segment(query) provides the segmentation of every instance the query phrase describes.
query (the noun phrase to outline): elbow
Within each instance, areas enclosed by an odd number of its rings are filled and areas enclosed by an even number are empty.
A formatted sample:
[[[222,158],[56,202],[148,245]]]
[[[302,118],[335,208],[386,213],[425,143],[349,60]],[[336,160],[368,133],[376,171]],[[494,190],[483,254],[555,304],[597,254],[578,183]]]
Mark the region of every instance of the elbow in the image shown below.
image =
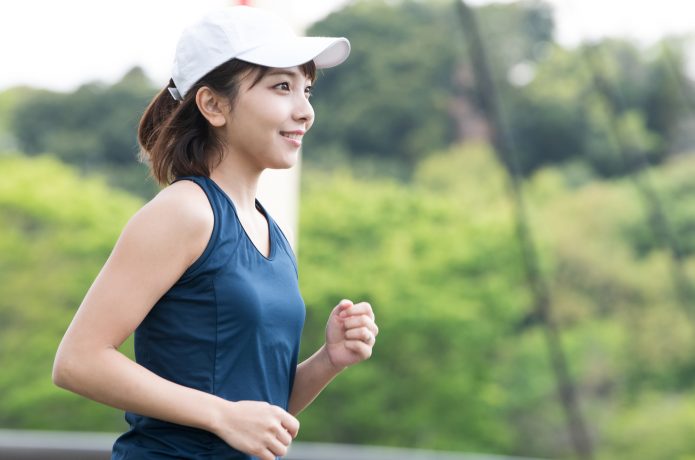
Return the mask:
[[[59,349],[54,361],[52,372],[52,380],[54,385],[67,390],[73,391],[76,371],[74,364],[75,360],[66,355],[64,351]]]
[[[54,361],[52,372],[52,380],[53,384],[61,388],[67,389],[68,374],[64,360],[60,355],[57,355]]]

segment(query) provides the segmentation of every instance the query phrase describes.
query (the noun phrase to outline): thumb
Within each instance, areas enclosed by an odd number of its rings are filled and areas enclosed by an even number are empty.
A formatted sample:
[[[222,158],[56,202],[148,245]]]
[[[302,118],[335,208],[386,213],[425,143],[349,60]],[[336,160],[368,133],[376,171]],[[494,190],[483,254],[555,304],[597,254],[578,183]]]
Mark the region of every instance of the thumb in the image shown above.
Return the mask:
[[[339,314],[346,310],[352,306],[353,306],[353,302],[351,300],[347,299],[342,299],[338,304],[334,310],[335,314]]]

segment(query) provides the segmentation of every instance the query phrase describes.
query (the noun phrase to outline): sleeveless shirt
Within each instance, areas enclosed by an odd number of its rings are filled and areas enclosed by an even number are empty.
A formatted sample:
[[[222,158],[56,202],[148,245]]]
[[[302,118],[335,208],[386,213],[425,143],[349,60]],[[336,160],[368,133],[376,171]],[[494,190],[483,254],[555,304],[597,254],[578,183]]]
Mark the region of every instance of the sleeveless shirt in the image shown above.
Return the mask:
[[[268,258],[260,253],[242,227],[232,201],[211,178],[194,176],[177,179],[194,181],[205,192],[214,214],[214,225],[210,239],[203,253],[154,306],[136,330],[134,342],[136,361],[158,375],[173,382],[213,394],[230,401],[249,400],[264,401],[287,410],[296,370],[301,333],[305,318],[305,306],[299,291],[296,260],[287,240],[278,226],[257,200],[256,207],[265,215],[269,230],[270,250]],[[139,459],[249,459],[253,458],[234,449],[212,433],[128,412],[125,417],[131,429],[116,440],[111,460]]]

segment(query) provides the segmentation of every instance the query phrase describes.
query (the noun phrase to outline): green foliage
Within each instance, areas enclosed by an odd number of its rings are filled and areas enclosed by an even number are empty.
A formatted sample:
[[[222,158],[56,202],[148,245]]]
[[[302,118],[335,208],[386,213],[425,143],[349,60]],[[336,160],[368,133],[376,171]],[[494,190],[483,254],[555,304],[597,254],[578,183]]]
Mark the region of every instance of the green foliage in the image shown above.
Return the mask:
[[[22,151],[32,155],[51,152],[63,161],[78,167],[82,172],[106,174],[113,179],[112,184],[150,197],[157,190],[153,181],[146,181],[147,170],[145,166],[135,167],[138,150],[136,138],[137,125],[140,117],[155,92],[142,70],[136,67],[129,72],[116,84],[109,86],[99,83],[85,84],[72,93],[62,93],[40,90],[27,90],[22,102],[13,106],[11,121],[12,133]]]
[[[358,180],[345,171],[329,175],[307,174],[304,184],[300,241],[300,279],[309,314],[303,350],[308,354],[322,341],[324,321],[332,306],[344,297],[372,302],[381,329],[375,354],[369,362],[346,371],[302,416],[302,440],[352,442],[447,449],[510,451],[510,432],[502,413],[510,395],[494,377],[494,360],[503,349],[509,333],[524,307],[524,295],[509,211],[499,188],[489,190],[487,203],[472,195],[468,201],[448,191],[464,189],[449,181],[451,168],[446,159],[454,159],[461,167],[471,166],[471,180],[475,169],[491,171],[491,176],[474,178],[478,185],[499,181],[502,172],[482,146],[469,149],[465,156],[454,153],[426,165],[421,184],[409,188],[393,183]]]
[[[678,141],[675,128],[687,112],[685,103],[677,100],[677,94],[686,99],[692,91],[692,83],[680,79],[685,72],[681,62],[674,57],[682,55],[683,50],[671,44],[668,49],[670,60],[666,60],[666,50],[655,58],[628,42],[615,40],[607,40],[593,45],[584,45],[574,50],[567,50],[557,46],[547,47],[544,56],[535,63],[533,80],[518,91],[510,93],[503,101],[508,113],[508,120],[515,139],[522,170],[527,174],[545,165],[562,163],[569,160],[586,162],[600,176],[622,176],[641,167],[646,163],[656,164],[664,160]],[[664,43],[654,49],[667,49]]]
[[[634,406],[627,408],[615,407],[620,413],[607,428],[607,437],[609,441],[599,460],[638,459],[659,459],[694,460],[695,442],[692,436],[684,436],[684,432],[692,432],[695,428],[695,402],[691,395],[670,395],[665,397],[659,394],[646,394]]]
[[[475,90],[472,84],[464,39],[454,6],[449,2],[419,2],[409,1],[387,2],[364,1],[356,3],[314,25],[309,31],[313,34],[346,36],[351,39],[352,51],[350,58],[338,72],[331,71],[321,74],[314,103],[318,114],[315,131],[307,139],[305,153],[310,160],[321,161],[327,147],[332,152],[346,152],[353,157],[370,157],[380,161],[396,159],[406,164],[411,173],[416,163],[430,152],[445,148],[457,139],[460,123],[469,122],[454,115],[464,106],[475,105]],[[552,38],[552,20],[547,6],[539,3],[488,6],[480,9],[481,21],[485,24],[484,35],[496,65],[505,72],[514,63],[532,55],[538,42],[546,42]]]
[[[25,87],[16,87],[0,93],[0,151],[11,151],[17,148],[17,142],[11,126],[11,122],[15,110],[23,103],[26,98],[35,94],[37,90]]]
[[[662,449],[664,455],[654,455],[658,446],[645,439],[646,450],[638,448],[643,441],[636,428],[628,435],[620,431],[629,413],[646,423],[648,411],[658,406],[642,406],[640,401],[649,393],[664,398],[678,398],[695,384],[692,360],[695,338],[690,305],[681,304],[676,293],[672,259],[664,245],[641,246],[644,241],[658,242],[658,236],[650,229],[649,210],[632,181],[588,183],[574,190],[568,189],[562,171],[545,170],[535,176],[528,186],[536,238],[542,243],[545,271],[550,281],[556,315],[563,328],[563,337],[588,420],[602,458],[630,459],[679,458],[667,452],[687,453],[690,440],[688,428],[674,429],[669,436],[673,450]],[[688,211],[693,203],[691,186],[685,178],[695,165],[695,157],[689,155],[653,173],[657,193],[664,195],[668,210]],[[523,408],[520,413],[527,419],[552,420],[553,407],[547,407],[544,414],[537,406]],[[689,283],[695,283],[695,258],[684,260]],[[678,237],[692,245],[695,234],[682,232]],[[636,446],[627,456],[620,446],[629,441]],[[551,444],[534,451],[563,453]],[[526,372],[534,373],[528,366]]]
[[[693,142],[685,133],[689,105],[694,99],[694,85],[686,74],[685,43],[668,39],[647,50],[625,40],[607,40],[567,50],[554,43],[552,10],[546,3],[521,1],[478,7],[475,13],[505,119],[513,136],[522,172],[528,176],[541,167],[572,161],[585,162],[601,176],[622,176],[646,161],[659,164],[671,152]],[[316,85],[317,126],[306,141],[305,154],[310,161],[334,164],[337,159],[368,158],[390,166],[399,160],[408,178],[420,160],[454,143],[483,137],[480,126],[487,124],[478,106],[479,96],[458,17],[452,2],[365,1],[354,3],[313,26],[309,32],[322,35],[343,35],[349,37],[354,47],[350,58],[339,70],[323,73]],[[523,82],[513,76],[520,69],[526,69]]]
[[[550,458],[570,458],[572,451],[542,328],[524,323],[531,304],[521,267],[504,177],[491,152],[483,146],[470,145],[433,155],[419,167],[410,188],[382,181],[359,180],[346,172],[305,174],[299,256],[302,287],[309,310],[303,353],[308,353],[320,344],[323,322],[332,305],[344,297],[369,300],[374,305],[381,330],[374,356],[368,363],[346,370],[302,416],[302,439],[469,450]],[[691,352],[695,344],[692,322],[675,295],[668,254],[660,245],[635,250],[637,241],[651,237],[634,231],[645,226],[645,207],[631,181],[597,183],[574,166],[565,170],[542,170],[526,186],[533,234],[541,252],[542,269],[549,282],[554,314],[561,327],[563,348],[600,458],[618,459],[623,445],[633,442],[630,459],[660,459],[656,434],[645,441],[648,447],[640,454],[640,429],[648,429],[648,412],[658,408],[641,402],[648,393],[677,399],[695,384]],[[694,200],[689,181],[695,157],[685,157],[654,174],[656,186],[671,185],[669,207],[685,214]],[[670,459],[690,452],[690,413],[684,409],[677,416],[684,426],[669,423]],[[695,260],[688,259],[691,281],[695,281]],[[683,232],[681,239],[693,242],[693,232]],[[631,427],[626,433],[619,429],[628,420]]]
[[[367,156],[398,159],[411,165],[424,153],[433,148],[443,148],[454,138],[455,127],[449,113],[451,93],[455,90],[452,78],[461,59],[461,37],[450,11],[439,5],[411,2],[388,3],[382,2],[358,2],[333,15],[309,29],[310,34],[347,36],[351,38],[352,47],[351,58],[341,67],[340,72],[330,71],[320,75],[316,86],[318,94],[313,100],[318,117],[312,136],[307,137],[305,150],[308,159],[320,155],[317,146],[337,148],[354,156]]]
[[[0,361],[4,364],[0,377],[0,427],[47,429],[119,430],[123,428],[122,414],[58,389],[51,382],[51,368],[57,345],[88,288],[108,255],[125,220],[138,208],[139,200],[107,188],[102,181],[94,179],[85,180],[51,157],[27,158],[16,154],[2,154],[0,164],[4,177],[0,187],[0,271],[2,290],[0,297]]]

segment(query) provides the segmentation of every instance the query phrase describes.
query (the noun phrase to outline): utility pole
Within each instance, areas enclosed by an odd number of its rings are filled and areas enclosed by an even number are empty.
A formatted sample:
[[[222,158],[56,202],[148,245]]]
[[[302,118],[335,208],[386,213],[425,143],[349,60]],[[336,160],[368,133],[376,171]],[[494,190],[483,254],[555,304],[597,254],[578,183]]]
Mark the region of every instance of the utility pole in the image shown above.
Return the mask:
[[[593,447],[579,405],[577,391],[569,373],[567,361],[562,345],[560,329],[553,315],[550,292],[540,272],[537,251],[528,222],[526,208],[522,188],[520,167],[512,136],[502,115],[496,89],[474,13],[463,0],[455,0],[456,6],[469,50],[476,83],[482,105],[491,127],[493,145],[499,159],[505,167],[514,205],[517,236],[521,247],[524,267],[528,284],[532,292],[534,301],[534,316],[538,318],[543,328],[552,368],[554,372],[559,398],[563,408],[571,441],[578,457],[584,460],[590,460],[593,456]]]

